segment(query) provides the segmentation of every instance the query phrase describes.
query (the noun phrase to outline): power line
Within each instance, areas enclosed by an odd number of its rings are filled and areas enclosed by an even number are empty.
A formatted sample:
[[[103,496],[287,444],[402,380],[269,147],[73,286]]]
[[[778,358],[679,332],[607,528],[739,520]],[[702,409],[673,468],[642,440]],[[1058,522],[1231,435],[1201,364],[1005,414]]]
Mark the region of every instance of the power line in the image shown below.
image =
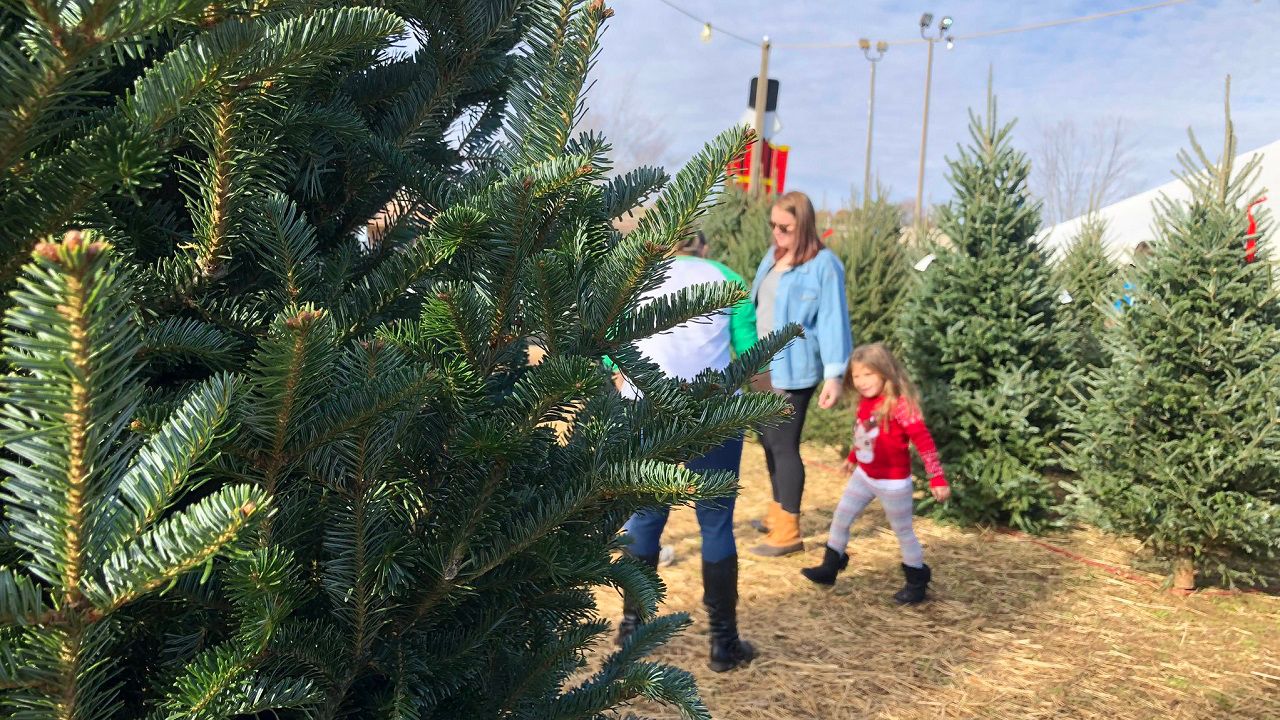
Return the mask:
[[[1148,11],[1192,2],[1192,0],[1162,0],[1164,1],[1121,9],[1012,27],[953,36],[954,41],[978,39],[1007,34],[1018,33],[1085,22]],[[779,44],[775,47],[790,49],[849,49],[858,47],[857,42],[851,43],[813,43]],[[930,41],[917,37],[887,41],[888,46],[896,46],[922,44]]]
[[[962,35],[955,35],[953,39],[957,41],[978,39],[1008,34],[1012,34],[1092,21],[1142,12],[1190,3],[1194,0],[1162,0],[1162,1],[1121,9],[1047,21]],[[710,26],[729,37],[759,47],[760,42],[726,30],[681,8],[670,0],[659,0],[660,2],[705,26]],[[780,49],[851,49],[859,47],[856,42],[806,43],[775,43],[774,47]],[[922,44],[930,41],[918,37],[886,41],[889,46],[898,46]]]
[[[1089,15],[1044,22],[1021,26],[956,36],[955,40],[962,40],[982,38],[1005,34],[1028,31],[1071,24],[1081,23],[1105,18],[1130,14],[1188,3],[1193,0],[1166,0],[1159,2],[1113,11],[1098,13]]]
[[[696,21],[705,27],[711,28],[727,36],[758,48],[762,42],[752,40],[739,34],[734,33],[709,21],[702,19],[678,6],[669,0],[658,0],[661,2],[676,11]]]

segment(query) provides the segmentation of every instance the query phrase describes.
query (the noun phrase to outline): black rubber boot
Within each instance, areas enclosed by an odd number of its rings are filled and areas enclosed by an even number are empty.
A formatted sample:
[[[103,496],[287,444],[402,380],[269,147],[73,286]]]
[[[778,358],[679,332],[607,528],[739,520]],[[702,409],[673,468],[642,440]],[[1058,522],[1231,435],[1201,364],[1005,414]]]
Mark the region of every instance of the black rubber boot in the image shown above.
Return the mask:
[[[849,558],[846,553],[836,551],[829,546],[825,546],[822,565],[802,569],[801,573],[812,582],[828,586],[834,585],[837,575],[847,567]]]
[[[926,599],[928,585],[931,579],[931,571],[928,565],[923,565],[919,569],[902,564],[902,569],[906,582],[903,588],[894,595],[894,600],[900,604],[918,604]]]
[[[724,672],[749,663],[756,655],[753,645],[739,638],[736,618],[738,567],[738,557],[734,555],[714,563],[703,562],[704,603],[707,609],[710,629],[710,651],[709,668],[716,672]]]
[[[624,592],[623,597],[623,616],[618,625],[618,631],[615,641],[620,647],[630,636],[641,623],[641,609],[639,604],[635,599]],[[632,557],[656,570],[658,563],[659,555],[637,555],[628,553]]]

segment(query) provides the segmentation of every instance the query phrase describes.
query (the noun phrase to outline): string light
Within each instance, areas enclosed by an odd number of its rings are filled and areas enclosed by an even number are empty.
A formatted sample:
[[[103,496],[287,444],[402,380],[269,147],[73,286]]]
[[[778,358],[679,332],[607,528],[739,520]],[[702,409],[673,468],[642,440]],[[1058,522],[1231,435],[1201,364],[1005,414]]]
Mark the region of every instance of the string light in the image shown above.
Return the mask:
[[[710,38],[712,23],[689,12],[674,3],[670,0],[658,0],[679,13],[696,21],[703,25],[703,29],[701,35],[703,42],[709,42]],[[718,25],[714,26],[721,34],[739,41],[757,47],[761,46],[759,42],[729,31]]]

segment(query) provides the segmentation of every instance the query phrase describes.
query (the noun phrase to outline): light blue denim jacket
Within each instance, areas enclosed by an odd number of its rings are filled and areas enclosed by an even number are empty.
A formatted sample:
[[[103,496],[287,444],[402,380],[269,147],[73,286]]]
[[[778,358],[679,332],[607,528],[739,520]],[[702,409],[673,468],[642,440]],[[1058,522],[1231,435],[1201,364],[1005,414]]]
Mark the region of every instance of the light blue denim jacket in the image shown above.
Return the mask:
[[[852,338],[845,289],[845,273],[841,262],[831,250],[824,248],[811,261],[785,270],[779,278],[773,316],[775,326],[767,330],[777,330],[789,323],[796,323],[804,329],[804,335],[789,344],[773,358],[770,368],[772,385],[777,389],[794,390],[814,387],[824,379],[843,377],[852,352]],[[758,304],[757,296],[761,283],[774,265],[774,255],[771,249],[760,262],[751,290],[752,303]]]

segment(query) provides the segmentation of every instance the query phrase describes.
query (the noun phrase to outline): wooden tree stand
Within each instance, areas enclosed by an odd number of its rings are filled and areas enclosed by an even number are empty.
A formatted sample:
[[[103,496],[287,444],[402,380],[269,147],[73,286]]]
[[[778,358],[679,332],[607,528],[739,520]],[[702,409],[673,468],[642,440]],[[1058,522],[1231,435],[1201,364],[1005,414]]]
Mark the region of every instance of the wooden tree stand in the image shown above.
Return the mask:
[[[1191,558],[1177,558],[1174,562],[1173,586],[1175,590],[1190,591],[1195,590],[1196,582],[1196,571],[1194,563]]]

